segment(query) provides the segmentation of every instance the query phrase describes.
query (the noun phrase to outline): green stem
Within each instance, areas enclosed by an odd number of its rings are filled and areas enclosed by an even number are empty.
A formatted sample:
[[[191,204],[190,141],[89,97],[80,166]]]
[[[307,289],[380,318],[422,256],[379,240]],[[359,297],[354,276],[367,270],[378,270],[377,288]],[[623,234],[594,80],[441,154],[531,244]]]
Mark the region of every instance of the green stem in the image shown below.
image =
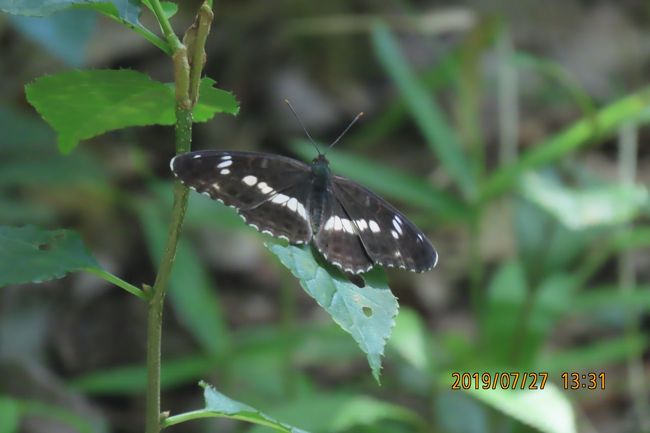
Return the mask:
[[[86,268],[85,271],[96,275],[117,286],[138,297],[143,300],[148,300],[145,292],[129,283],[110,273],[100,268]]]
[[[177,247],[188,202],[189,190],[177,180],[174,185],[174,201],[166,246],[151,293],[148,307],[147,330],[147,390],[146,413],[146,433],[159,433],[164,420],[161,416],[160,393],[161,351],[162,319],[165,294],[175,257]],[[161,7],[159,0],[150,0],[150,4],[154,13],[169,44],[173,50],[173,58],[176,94],[176,119],[175,130],[177,154],[188,152],[191,148],[192,124],[193,120],[192,115],[193,104],[190,95],[190,78],[192,72],[187,55],[187,50],[175,34]],[[201,53],[205,47],[200,46]],[[205,43],[205,37],[201,42]]]
[[[182,43],[175,33],[169,21],[166,16],[162,7],[159,0],[149,0],[152,10],[168,43],[171,49],[174,54],[178,49],[182,47]]]

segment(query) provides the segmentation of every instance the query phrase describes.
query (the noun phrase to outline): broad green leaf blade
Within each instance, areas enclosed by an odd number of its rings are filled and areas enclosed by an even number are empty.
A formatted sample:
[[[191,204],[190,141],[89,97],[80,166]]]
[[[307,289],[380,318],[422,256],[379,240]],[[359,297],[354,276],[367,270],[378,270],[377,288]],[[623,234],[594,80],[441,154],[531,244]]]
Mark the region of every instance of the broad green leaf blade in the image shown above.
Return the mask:
[[[145,74],[128,70],[93,70],[89,71],[72,71],[54,75],[41,77],[26,86],[27,98],[40,114],[57,132],[59,148],[63,153],[68,153],[81,141],[109,131],[132,126],[158,125],[171,125],[175,123],[175,105],[174,90],[172,86],[152,80]],[[222,112],[237,114],[238,104],[230,93],[212,87],[214,80],[202,79],[200,100],[194,110],[195,120],[201,122],[209,120],[215,113]]]
[[[398,87],[413,117],[432,150],[438,157],[450,175],[456,182],[466,198],[473,198],[477,189],[475,175],[452,128],[435,102],[432,95],[427,92],[409,66],[393,36],[385,25],[377,25],[372,31],[372,40],[374,49],[382,65]]]
[[[548,164],[586,145],[606,136],[622,124],[638,118],[641,121],[646,122],[650,120],[647,115],[650,104],[650,88],[646,88],[616,101],[598,111],[592,116],[586,117],[576,122],[561,132],[546,139],[534,145],[515,162],[499,169],[490,176],[481,191],[481,200],[486,201],[503,193],[517,185],[522,176],[525,172]]]
[[[378,193],[386,195],[402,202],[428,210],[434,213],[435,217],[443,220],[456,221],[468,218],[469,211],[465,205],[446,192],[437,189],[425,180],[390,167],[369,161],[363,158],[354,156],[339,151],[331,150],[326,154],[331,163],[331,168],[335,173],[346,176],[360,183]],[[313,146],[302,140],[295,142],[292,148],[295,152],[306,159],[313,158],[314,153]]]
[[[177,318],[193,336],[206,353],[214,355],[226,353],[230,345],[229,337],[219,299],[214,288],[214,284],[201,263],[200,259],[186,238],[181,237],[177,249],[175,262],[170,277],[170,288],[168,293]],[[167,233],[167,226],[158,206],[153,203],[144,203],[139,210],[140,222],[143,228],[151,256],[156,266],[160,261],[164,250]]]
[[[306,431],[289,425],[279,421],[256,409],[246,404],[231,399],[218,391],[214,387],[204,382],[199,383],[204,389],[205,408],[203,409],[173,416],[166,419],[163,423],[163,427],[167,427],[173,425],[193,419],[212,417],[236,419],[254,424],[262,425],[283,433],[307,433]]]
[[[551,383],[546,383],[545,389],[533,390],[475,389],[466,390],[469,394],[491,407],[543,433],[576,433],[577,431],[574,411],[565,394]]]
[[[628,222],[636,217],[648,200],[648,193],[646,188],[641,186],[621,184],[579,189],[569,188],[541,175],[530,173],[523,177],[522,192],[525,197],[551,214],[569,229],[576,230],[606,225],[614,225]]]
[[[583,346],[550,352],[538,360],[537,365],[541,370],[559,374],[564,371],[600,371],[606,366],[623,362],[623,361],[640,357],[648,347],[648,342],[646,336],[636,333],[621,337],[608,339]]]
[[[20,419],[20,415],[18,405],[14,400],[8,397],[0,396],[0,433],[14,433],[18,431],[18,424]]]
[[[489,344],[488,354],[496,365],[507,365],[512,358],[512,352],[516,346],[515,338],[518,336],[522,318],[522,310],[526,301],[528,290],[524,271],[519,262],[513,261],[504,264],[497,270],[491,281],[487,290],[487,304],[481,320],[481,327],[483,334],[482,340]]]
[[[364,275],[365,287],[360,288],[346,279],[344,275],[335,268],[325,263],[321,264],[314,256],[310,246],[299,247],[291,245],[285,246],[279,243],[269,241],[265,245],[299,280],[302,287],[320,306],[326,310],[337,324],[347,332],[351,334],[361,349],[365,352],[374,377],[379,382],[381,363],[384,348],[394,326],[398,310],[398,303],[388,287],[383,269],[377,268]]]
[[[340,393],[320,393],[311,395],[303,395],[299,399],[285,403],[270,411],[274,417],[287,421],[295,425],[303,425],[311,431],[318,433],[330,433],[360,431],[365,427],[380,426],[382,422],[392,421],[415,427],[414,432],[418,427],[422,427],[426,424],[417,414],[406,408],[370,397],[362,395],[352,395]],[[254,427],[249,433],[262,433],[266,430],[262,427]]]
[[[396,321],[396,325],[391,339],[388,346],[395,351],[405,360],[415,368],[424,372],[428,372],[431,363],[428,344],[430,337],[420,316],[413,310],[409,308],[402,308]]]
[[[37,16],[42,17],[74,7],[89,6],[92,8],[108,4],[121,16],[126,20],[134,24],[136,23],[140,12],[139,0],[23,0],[19,1],[13,0],[0,0],[0,10],[14,15]]]
[[[30,39],[41,45],[52,55],[62,60],[70,66],[78,67],[82,65],[86,57],[86,47],[95,28],[97,17],[93,12],[85,10],[68,10],[49,17],[36,17],[14,16],[10,18],[14,26]]]
[[[0,226],[0,286],[32,282],[40,282],[60,278],[70,272],[91,268],[99,268],[98,264],[88,251],[77,233],[69,230],[60,229],[50,231],[33,226],[18,227]]]

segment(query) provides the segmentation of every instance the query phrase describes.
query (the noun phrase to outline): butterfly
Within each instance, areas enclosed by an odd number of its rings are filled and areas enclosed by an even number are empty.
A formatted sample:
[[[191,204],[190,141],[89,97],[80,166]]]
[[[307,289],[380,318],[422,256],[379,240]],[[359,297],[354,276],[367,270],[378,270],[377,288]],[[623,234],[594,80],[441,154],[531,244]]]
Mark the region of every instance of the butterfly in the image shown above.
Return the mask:
[[[436,265],[438,255],[425,235],[397,209],[373,192],[352,180],[331,173],[326,155],[319,153],[309,164],[277,154],[220,150],[205,150],[181,154],[171,159],[170,166],[173,174],[188,187],[235,209],[248,225],[263,233],[286,240],[292,244],[307,244],[311,242],[327,262],[348,273],[357,274],[369,271],[375,265],[398,268],[416,272],[428,271]],[[362,113],[360,113],[330,146],[336,144]],[[301,124],[300,120],[289,103],[289,105]]]

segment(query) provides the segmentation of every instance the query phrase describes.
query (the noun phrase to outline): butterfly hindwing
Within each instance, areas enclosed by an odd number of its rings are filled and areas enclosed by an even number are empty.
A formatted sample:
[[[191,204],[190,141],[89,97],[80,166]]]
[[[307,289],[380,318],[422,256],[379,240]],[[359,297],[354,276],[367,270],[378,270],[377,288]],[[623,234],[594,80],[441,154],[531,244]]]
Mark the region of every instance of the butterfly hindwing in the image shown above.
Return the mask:
[[[311,229],[307,212],[304,206],[305,198],[309,191],[310,167],[296,160],[276,155],[248,152],[218,151],[198,151],[183,154],[173,158],[170,165],[173,172],[186,186],[236,209],[248,224],[260,231],[288,239],[291,243],[305,243],[311,239]]]
[[[324,210],[319,230],[314,239],[315,246],[327,261],[344,271],[356,274],[372,269],[373,263],[366,253],[359,236],[349,217],[331,190],[325,196]]]
[[[427,271],[434,267],[437,261],[437,253],[423,233],[401,213],[391,205],[373,192],[350,180],[339,176],[333,176],[332,181],[334,193],[351,219],[359,235],[366,253],[375,264],[418,272]]]

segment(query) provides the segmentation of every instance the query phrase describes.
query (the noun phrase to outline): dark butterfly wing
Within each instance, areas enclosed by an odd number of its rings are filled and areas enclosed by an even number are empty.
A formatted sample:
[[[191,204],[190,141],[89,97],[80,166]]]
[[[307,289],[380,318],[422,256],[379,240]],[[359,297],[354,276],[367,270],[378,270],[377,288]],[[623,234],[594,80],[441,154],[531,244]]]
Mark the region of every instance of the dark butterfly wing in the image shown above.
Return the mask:
[[[350,218],[334,195],[332,190],[324,198],[323,214],[318,232],[314,238],[314,244],[327,261],[344,271],[356,274],[370,270],[374,263],[367,255],[358,232]]]
[[[190,188],[236,209],[249,225],[262,232],[287,239],[293,243],[307,243],[311,238],[311,229],[308,212],[305,205],[309,189],[310,168],[305,164],[289,158],[276,155],[252,152],[214,151],[197,151],[179,155],[171,160],[170,166],[174,175]]]
[[[359,234],[366,253],[374,263],[379,265],[404,269],[416,272],[423,272],[429,270],[437,264],[437,254],[433,247],[424,234],[400,212],[383,199],[361,185],[340,176],[333,176],[332,185],[335,196],[351,219],[356,230]]]

